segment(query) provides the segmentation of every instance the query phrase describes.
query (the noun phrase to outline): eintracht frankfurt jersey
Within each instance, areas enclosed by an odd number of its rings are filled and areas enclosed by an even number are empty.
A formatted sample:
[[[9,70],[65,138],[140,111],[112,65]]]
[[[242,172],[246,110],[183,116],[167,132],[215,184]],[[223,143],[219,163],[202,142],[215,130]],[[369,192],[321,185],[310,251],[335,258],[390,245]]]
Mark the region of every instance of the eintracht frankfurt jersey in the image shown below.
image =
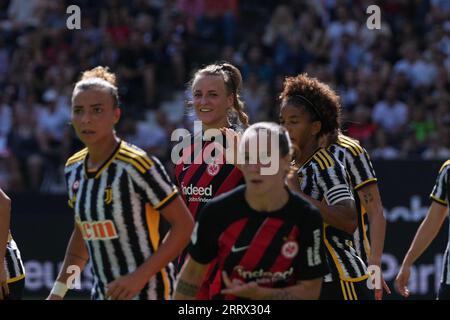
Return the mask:
[[[74,210],[76,222],[81,231],[90,255],[94,277],[94,284],[92,292],[92,299],[105,299],[107,284],[118,278],[134,271],[157,250],[162,240],[160,232],[160,210],[176,197],[177,189],[171,182],[165,170],[157,158],[148,156],[144,151],[122,140],[109,158],[96,172],[89,172],[86,165],[89,156],[86,148],[67,160],[65,171],[69,204]],[[149,280],[145,287],[134,299],[169,299],[173,290],[174,266],[169,264]]]

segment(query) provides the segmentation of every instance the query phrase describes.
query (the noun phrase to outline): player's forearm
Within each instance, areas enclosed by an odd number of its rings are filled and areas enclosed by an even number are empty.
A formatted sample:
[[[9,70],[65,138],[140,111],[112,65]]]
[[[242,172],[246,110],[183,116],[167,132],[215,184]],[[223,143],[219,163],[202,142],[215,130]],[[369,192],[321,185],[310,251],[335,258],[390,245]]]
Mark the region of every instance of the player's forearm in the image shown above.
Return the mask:
[[[329,205],[323,202],[314,199],[310,197],[307,198],[318,208],[325,223],[350,234],[353,234],[356,229],[357,225],[357,216],[356,210],[354,206],[354,202],[349,200],[342,201],[334,205]]]
[[[408,251],[403,261],[403,265],[410,266],[417,260],[428,247],[439,231],[446,216],[446,212],[445,207],[433,201],[431,206],[426,217],[420,226]]]
[[[196,297],[202,283],[205,277],[205,271],[209,264],[204,265],[198,263],[189,256],[188,256],[181,270],[178,278],[176,283],[175,290],[173,297],[174,300],[194,300]]]
[[[254,299],[259,300],[318,300],[322,283],[322,278],[318,278],[313,280],[303,281],[293,286],[288,287],[284,288],[270,288],[258,287],[257,293]]]
[[[369,264],[380,265],[384,245],[386,226],[386,220],[383,213],[383,208],[377,184],[373,183],[363,187],[357,191],[363,205],[367,212],[370,226],[370,242],[371,250],[369,260]]]
[[[79,267],[80,271],[83,270],[89,258],[89,255],[83,239],[77,227],[76,226],[73,232],[68,244],[63,264],[56,281],[58,281],[66,284],[68,279],[72,273],[69,269],[69,267],[74,266]]]

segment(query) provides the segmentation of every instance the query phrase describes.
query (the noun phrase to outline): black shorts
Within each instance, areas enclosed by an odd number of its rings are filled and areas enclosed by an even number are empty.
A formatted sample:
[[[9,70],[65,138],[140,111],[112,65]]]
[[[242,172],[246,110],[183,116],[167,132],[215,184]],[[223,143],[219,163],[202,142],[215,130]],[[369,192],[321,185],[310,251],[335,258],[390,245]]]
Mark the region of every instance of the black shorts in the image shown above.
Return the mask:
[[[367,284],[367,280],[355,282],[345,281],[340,279],[330,282],[323,282],[320,296],[319,300],[374,300],[374,292],[368,288]]]
[[[450,285],[444,283],[440,283],[440,285],[438,293],[437,300],[450,300]]]
[[[9,295],[4,299],[6,300],[22,300],[24,288],[25,286],[25,278],[22,279],[8,284],[9,291]]]

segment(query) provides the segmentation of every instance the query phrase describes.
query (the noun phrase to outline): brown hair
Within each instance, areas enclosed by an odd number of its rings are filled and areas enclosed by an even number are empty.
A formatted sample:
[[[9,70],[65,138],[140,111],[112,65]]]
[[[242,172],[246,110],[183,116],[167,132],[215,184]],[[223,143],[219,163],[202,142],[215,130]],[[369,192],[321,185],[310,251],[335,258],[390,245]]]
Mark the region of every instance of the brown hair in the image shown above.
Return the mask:
[[[242,77],[240,71],[234,65],[227,63],[218,63],[214,64],[211,64],[197,71],[192,78],[190,82],[191,89],[194,81],[198,76],[205,75],[210,75],[221,76],[224,82],[228,95],[233,94],[233,108],[236,113],[240,121],[244,127],[248,127],[249,123],[248,115],[244,112],[245,104],[240,98],[240,93],[242,86]]]
[[[340,126],[341,107],[340,100],[335,91],[326,84],[320,81],[316,78],[309,77],[306,73],[293,77],[286,77],[283,84],[283,90],[278,98],[285,104],[291,104],[297,107],[303,107],[311,116],[312,121],[321,121],[321,129],[318,135],[319,137],[327,134],[336,135]]]
[[[83,72],[80,79],[76,84],[73,91],[73,96],[75,96],[76,92],[81,91],[87,90],[92,88],[96,88],[105,89],[109,91],[114,101],[114,107],[119,107],[119,98],[117,84],[117,79],[115,74],[110,71],[109,67],[98,66],[94,68]]]

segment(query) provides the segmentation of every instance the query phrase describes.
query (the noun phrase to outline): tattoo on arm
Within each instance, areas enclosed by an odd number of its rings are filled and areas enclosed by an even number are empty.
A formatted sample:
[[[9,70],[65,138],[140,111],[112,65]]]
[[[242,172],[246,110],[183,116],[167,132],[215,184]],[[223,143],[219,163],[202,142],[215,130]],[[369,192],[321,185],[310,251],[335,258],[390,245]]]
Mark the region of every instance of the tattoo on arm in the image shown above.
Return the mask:
[[[275,292],[270,294],[265,297],[266,300],[298,300],[301,298],[297,297],[288,291],[284,289],[280,289]]]
[[[371,193],[366,193],[363,195],[364,201],[364,203],[367,204],[373,201],[373,197]]]
[[[176,289],[177,292],[184,295],[188,296],[192,296],[192,297],[196,296],[197,293],[199,289],[199,286],[186,282],[180,279],[178,282]]]

